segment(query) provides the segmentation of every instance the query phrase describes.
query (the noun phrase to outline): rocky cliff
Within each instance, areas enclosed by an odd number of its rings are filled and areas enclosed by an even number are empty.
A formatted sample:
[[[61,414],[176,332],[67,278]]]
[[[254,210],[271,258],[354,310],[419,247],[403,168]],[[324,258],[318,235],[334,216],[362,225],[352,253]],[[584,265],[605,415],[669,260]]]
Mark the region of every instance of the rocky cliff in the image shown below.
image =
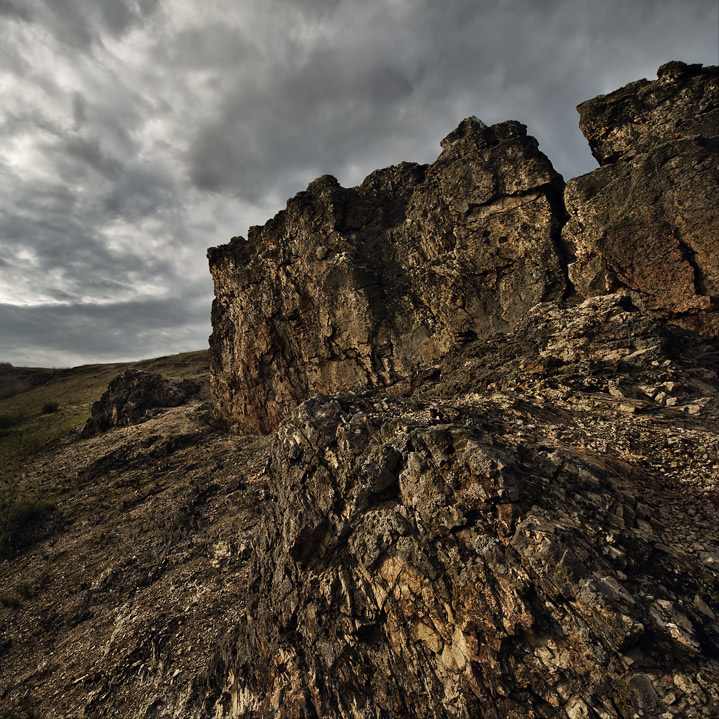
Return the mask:
[[[213,390],[219,422],[237,432],[272,431],[291,408],[315,392],[330,392],[360,384],[387,386],[471,339],[513,330],[529,308],[544,300],[619,292],[630,294],[636,302],[701,331],[716,333],[719,289],[719,174],[718,166],[719,70],[674,62],[659,68],[659,80],[638,82],[580,105],[580,125],[602,167],[565,185],[522,125],[511,121],[490,127],[470,117],[442,141],[443,152],[432,166],[405,164],[374,172],[359,187],[344,189],[330,176],[321,177],[288,202],[287,208],[266,224],[209,252],[216,297],[212,313]]]
[[[712,333],[717,333],[716,299],[719,294],[719,69],[673,62],[660,68],[656,82],[641,81],[579,105],[580,125],[601,168],[567,183],[565,198],[570,219],[563,231],[563,240],[575,258],[569,267],[569,279],[583,297],[615,291],[629,292],[638,302],[676,321]]]
[[[718,428],[716,317],[719,183],[717,155],[718,69],[669,62],[653,82],[643,81],[580,105],[580,125],[602,167],[565,185],[522,125],[511,122],[489,127],[470,117],[442,142],[443,151],[432,166],[402,165],[372,173],[359,188],[343,189],[329,176],[315,181],[268,224],[208,253],[216,288],[211,341],[215,408],[222,425],[238,432],[277,431],[267,471],[267,502],[253,541],[246,617],[230,631],[214,668],[222,688],[214,710],[226,717],[711,717],[719,713],[717,516]],[[701,452],[698,469],[682,452]]]
[[[230,429],[246,433],[272,431],[291,408],[317,391],[332,392],[360,384],[388,386],[468,340],[511,329],[538,302],[563,297],[567,289],[565,260],[558,245],[563,218],[561,179],[521,124],[509,121],[489,128],[475,118],[468,118],[442,142],[443,151],[433,165],[402,164],[372,173],[358,188],[344,189],[330,175],[318,179],[288,202],[287,208],[262,227],[251,228],[247,241],[240,237],[208,253],[216,290],[211,344],[214,398],[219,419]]]

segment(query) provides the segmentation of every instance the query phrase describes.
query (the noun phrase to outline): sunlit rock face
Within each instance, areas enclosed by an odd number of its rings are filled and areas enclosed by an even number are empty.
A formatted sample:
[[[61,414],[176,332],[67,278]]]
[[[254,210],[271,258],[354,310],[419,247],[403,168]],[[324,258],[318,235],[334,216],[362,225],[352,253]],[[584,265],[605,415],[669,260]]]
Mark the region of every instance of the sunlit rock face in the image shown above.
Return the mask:
[[[328,392],[364,384],[386,386],[401,380],[417,366],[431,362],[462,343],[500,331],[509,331],[536,302],[561,298],[567,287],[558,237],[563,219],[561,200],[563,182],[521,124],[509,121],[489,128],[475,118],[467,118],[442,143],[443,151],[433,165],[402,164],[374,172],[358,187],[345,189],[332,176],[321,177],[288,202],[287,208],[262,227],[251,228],[247,242],[241,237],[208,253],[216,291],[211,342],[214,398],[219,419],[226,427],[239,432],[271,432],[291,408],[317,391]]]
[[[719,353],[694,335],[633,306],[629,298],[611,295],[589,299],[573,307],[554,302],[536,305],[511,336],[468,344],[416,378],[416,389],[395,398],[378,389],[313,396],[277,429],[262,485],[264,500],[251,542],[244,618],[228,628],[208,682],[218,691],[213,716],[297,719],[313,717],[446,719],[634,718],[672,716],[711,719],[719,709],[718,505],[712,505],[712,472],[701,456],[719,451]]]
[[[641,81],[579,105],[580,125],[601,168],[568,182],[565,194],[566,206],[570,217],[562,236],[575,258],[569,266],[569,276],[578,293],[585,296],[615,291],[628,292],[642,304],[688,326],[715,333],[718,327],[716,305],[719,289],[719,69],[673,62],[659,68],[657,81]]]

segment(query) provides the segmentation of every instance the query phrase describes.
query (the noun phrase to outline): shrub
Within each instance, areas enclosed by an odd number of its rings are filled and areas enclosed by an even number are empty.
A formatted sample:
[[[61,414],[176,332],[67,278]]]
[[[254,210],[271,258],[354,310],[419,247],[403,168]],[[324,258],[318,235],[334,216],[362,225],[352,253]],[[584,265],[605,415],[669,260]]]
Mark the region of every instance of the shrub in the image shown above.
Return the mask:
[[[47,521],[49,517],[55,510],[55,505],[52,501],[42,498],[26,496],[20,492],[15,481],[6,481],[0,487],[0,558],[5,557],[32,544],[47,533]]]
[[[36,594],[36,590],[34,586],[28,583],[22,583],[17,589],[17,593],[20,598],[25,601],[33,598]]]
[[[19,424],[23,420],[19,417],[14,415],[0,415],[0,430],[9,429]]]
[[[19,607],[21,603],[20,599],[16,596],[11,594],[4,594],[0,596],[0,604],[8,608],[15,609]]]
[[[49,414],[57,412],[59,409],[59,403],[55,401],[47,401],[43,404],[42,411],[43,414]]]

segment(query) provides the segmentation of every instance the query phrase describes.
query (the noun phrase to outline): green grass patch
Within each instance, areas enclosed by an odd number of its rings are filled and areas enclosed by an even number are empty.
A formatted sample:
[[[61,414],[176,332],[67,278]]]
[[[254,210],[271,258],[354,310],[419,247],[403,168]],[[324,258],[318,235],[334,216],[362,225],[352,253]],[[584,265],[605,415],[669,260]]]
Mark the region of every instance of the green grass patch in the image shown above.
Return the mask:
[[[157,358],[127,364],[130,366],[145,371],[158,373],[170,378],[182,379],[209,371],[209,353],[206,349],[197,351],[189,352]]]

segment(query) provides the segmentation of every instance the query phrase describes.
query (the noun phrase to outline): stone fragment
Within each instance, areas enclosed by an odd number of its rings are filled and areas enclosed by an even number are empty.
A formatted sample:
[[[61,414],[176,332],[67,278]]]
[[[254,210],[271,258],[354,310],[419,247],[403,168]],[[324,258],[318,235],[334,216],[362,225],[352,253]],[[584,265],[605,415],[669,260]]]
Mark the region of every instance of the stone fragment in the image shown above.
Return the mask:
[[[645,674],[635,674],[629,681],[629,686],[632,692],[634,702],[637,709],[645,715],[649,715],[656,705],[658,701],[658,697],[650,678]]]

